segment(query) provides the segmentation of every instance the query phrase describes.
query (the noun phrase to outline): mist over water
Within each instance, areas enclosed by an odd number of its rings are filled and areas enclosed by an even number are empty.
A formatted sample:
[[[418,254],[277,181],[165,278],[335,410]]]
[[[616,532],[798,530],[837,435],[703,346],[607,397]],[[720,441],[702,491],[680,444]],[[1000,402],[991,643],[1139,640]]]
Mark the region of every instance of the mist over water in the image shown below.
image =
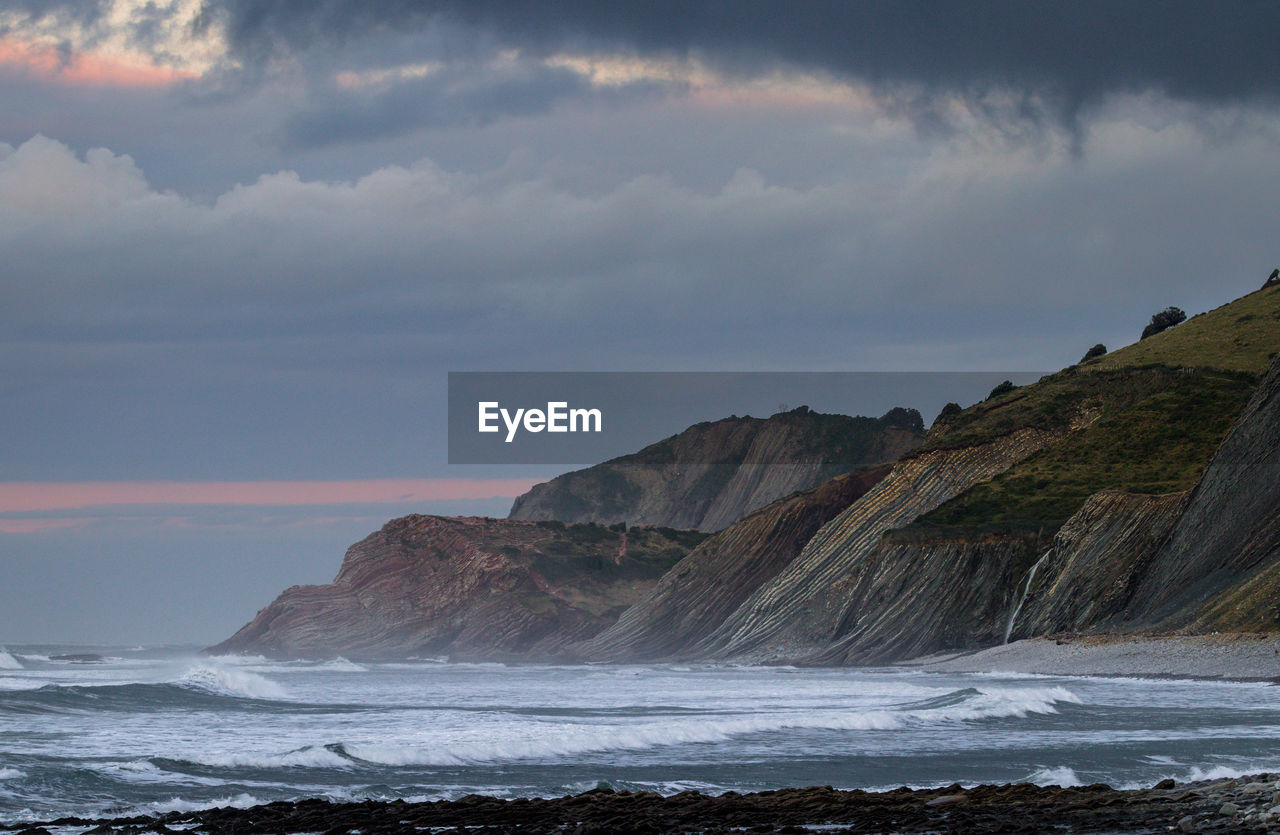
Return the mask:
[[[1280,707],[1270,684],[919,673],[914,671],[673,666],[517,666],[448,663],[429,659],[394,665],[208,657],[170,649],[90,649],[11,646],[0,652],[0,821],[160,812],[311,797],[429,800],[481,793],[505,797],[562,795],[606,784],[617,789],[747,791],[811,784],[863,789],[1024,781],[1052,784],[1148,785],[1168,776],[1183,780],[1280,769]],[[93,652],[103,660],[57,659],[74,652]]]

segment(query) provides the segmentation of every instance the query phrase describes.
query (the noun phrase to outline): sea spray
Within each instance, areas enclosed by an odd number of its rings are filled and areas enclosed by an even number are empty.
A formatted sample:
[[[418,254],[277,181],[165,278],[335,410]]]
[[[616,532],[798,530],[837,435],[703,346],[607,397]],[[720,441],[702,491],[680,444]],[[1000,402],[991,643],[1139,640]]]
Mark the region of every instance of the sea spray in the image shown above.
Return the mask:
[[[1053,548],[1049,548],[1031,567],[1027,572],[1025,585],[1011,614],[1005,631],[1003,643],[1008,644],[1018,615],[1028,595],[1037,570],[1040,566],[1053,552]]]
[[[0,822],[156,813],[160,810],[318,797],[344,800],[455,797],[471,794],[546,797],[605,781],[614,787],[670,793],[694,786],[713,794],[822,783],[846,787],[996,783],[1026,780],[1069,783],[1068,767],[1084,782],[1124,783],[1182,776],[1190,767],[1272,771],[1280,757],[1280,736],[1258,731],[1280,726],[1273,688],[1249,684],[925,673],[907,669],[798,668],[647,665],[624,667],[361,663],[364,673],[321,660],[236,664],[176,651],[142,660],[85,665],[37,664],[25,648],[10,647],[27,669],[0,676],[30,681],[38,690],[0,689],[0,733],[6,742],[0,769],[13,769],[0,783]],[[287,686],[288,699],[266,699],[280,683]],[[1176,753],[1176,764],[1146,758]]]
[[[541,722],[510,729],[505,740],[430,748],[392,743],[348,744],[339,748],[354,759],[386,765],[456,766],[461,764],[545,759],[611,751],[629,751],[696,744],[720,743],[747,736],[789,731],[886,731],[997,719],[1023,718],[1032,714],[1056,714],[1058,704],[1081,704],[1079,696],[1064,687],[1032,688],[967,689],[932,698],[921,705],[862,711],[793,711],[785,713],[756,713],[743,716],[650,721],[623,725],[563,723],[552,726]]]
[[[287,698],[287,691],[280,685],[256,673],[207,665],[198,665],[192,667],[176,681],[179,685],[197,688],[216,694],[241,698],[264,699],[269,700]]]

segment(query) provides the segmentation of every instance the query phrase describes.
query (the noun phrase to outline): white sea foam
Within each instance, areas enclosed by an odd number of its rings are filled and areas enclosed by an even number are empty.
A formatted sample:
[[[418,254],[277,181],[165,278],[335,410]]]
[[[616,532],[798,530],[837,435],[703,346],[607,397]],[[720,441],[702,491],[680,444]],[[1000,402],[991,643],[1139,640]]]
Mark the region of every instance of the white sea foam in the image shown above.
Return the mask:
[[[1195,766],[1179,778],[1179,782],[1192,782],[1208,780],[1217,780],[1234,779],[1254,773],[1272,770],[1262,766],[1237,768],[1226,766],[1214,766],[1206,768]]]
[[[1120,782],[1117,787],[1123,790],[1146,789],[1163,779],[1170,778],[1180,783],[1234,779],[1258,773],[1274,773],[1280,769],[1280,763],[1274,760],[1262,760],[1251,763],[1244,762],[1234,766],[1193,766],[1184,771],[1165,772],[1154,778]],[[1153,761],[1171,758],[1153,757],[1148,759]],[[1166,764],[1177,765],[1175,760]],[[1163,765],[1167,763],[1156,763]]]
[[[280,685],[258,674],[243,670],[228,669],[218,666],[198,665],[191,668],[177,680],[178,684],[197,688],[217,694],[268,700],[288,698],[287,691]]]
[[[162,769],[147,760],[128,761],[102,764],[94,766],[94,770],[113,778],[139,784],[182,784],[206,786],[221,786],[224,781],[217,779],[177,773]]]
[[[0,648],[0,669],[13,670],[17,670],[24,669],[23,665],[13,655]]]
[[[252,666],[269,665],[273,663],[263,655],[251,655],[227,654],[225,655],[208,656],[210,661],[223,666]]]
[[[343,672],[367,672],[368,668],[356,663],[350,661],[343,657],[339,656],[338,657],[320,664],[318,668],[322,669]]]
[[[908,727],[1025,716],[1031,713],[1056,713],[1056,703],[1080,703],[1078,696],[1063,687],[985,690],[953,706],[920,710],[823,711],[757,714],[726,718],[703,717],[625,725],[535,725],[525,728],[525,739],[509,734],[501,741],[456,744],[445,747],[427,747],[394,743],[346,744],[345,751],[357,759],[385,765],[455,766],[469,763],[548,758],[597,752],[650,749],[663,746],[722,742],[745,735],[790,730],[891,730]]]
[[[18,779],[26,776],[25,772],[18,769],[7,767],[0,767],[0,780],[5,780]]]
[[[150,803],[141,808],[151,813],[160,814],[172,812],[188,812],[227,807],[244,808],[260,805],[262,801],[252,795],[245,793],[222,798],[197,801],[190,801],[175,796],[169,800]]]
[[[1064,766],[1042,768],[1034,772],[1027,778],[1027,782],[1033,783],[1039,786],[1046,786],[1055,785],[1065,788],[1085,785],[1072,768]]]
[[[34,678],[0,677],[0,691],[9,691],[37,689],[45,685],[47,682]]]
[[[353,765],[352,761],[322,746],[308,746],[282,753],[233,752],[220,752],[199,754],[185,758],[191,762],[207,766],[229,768],[258,768],[262,769],[300,767],[317,768],[349,768]]]

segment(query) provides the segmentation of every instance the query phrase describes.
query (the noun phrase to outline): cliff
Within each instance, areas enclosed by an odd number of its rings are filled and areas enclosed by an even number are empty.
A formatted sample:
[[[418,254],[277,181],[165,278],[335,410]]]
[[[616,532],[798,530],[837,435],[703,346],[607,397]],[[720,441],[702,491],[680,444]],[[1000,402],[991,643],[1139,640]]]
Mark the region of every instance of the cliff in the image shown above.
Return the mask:
[[[614,620],[705,537],[701,534],[644,528],[621,531],[598,526],[413,515],[394,520],[347,550],[341,569],[329,586],[292,586],[229,639],[207,651],[214,653],[249,652],[274,656],[380,658],[444,655],[463,658],[550,658],[568,645],[591,637]]]
[[[1152,619],[1161,618],[1163,628],[1178,628],[1191,632],[1238,630],[1269,631],[1280,628],[1280,502],[1280,356],[1277,357],[1189,497],[1188,504],[1166,542],[1152,560],[1133,596],[1132,608]]]
[[[839,474],[895,460],[923,441],[923,425],[918,412],[898,408],[878,419],[818,413],[803,407],[765,419],[736,417],[696,425],[640,451],[563,475],[535,487],[515,500],[509,519],[654,525],[709,531],[720,531],[749,513],[790,494],[816,486]]]
[[[1156,629],[1275,628],[1280,613],[1273,601],[1280,584],[1277,554],[1277,416],[1271,410],[1276,370],[1260,383],[1254,369],[1265,368],[1280,345],[1280,328],[1257,326],[1280,320],[1280,292],[1273,288],[1246,297],[1143,342],[981,402],[935,423],[922,447],[904,456],[882,481],[817,531],[798,556],[748,595],[710,636],[674,654],[743,661],[839,664],[881,663],[939,651],[990,646],[1011,638],[1067,632],[1132,632]],[[630,611],[606,634],[623,646]],[[673,591],[666,606],[679,611],[681,597]],[[701,592],[693,590],[684,603],[694,605]]]
[[[1064,526],[1029,592],[1014,638],[1069,632],[1143,632],[1176,630],[1188,635],[1232,631],[1264,632],[1280,629],[1278,599],[1280,572],[1280,361],[1277,357],[1192,490],[1164,496],[1137,496],[1114,493],[1098,493]]]
[[[855,501],[887,475],[891,467],[883,466],[843,475],[816,487],[770,504],[704,541],[666,574],[613,625],[589,641],[573,648],[574,653],[593,660],[635,661],[701,654],[699,646],[753,591],[783,570],[822,525]]]
[[[976,483],[989,479],[1052,441],[1062,431],[1027,427],[982,444],[915,454],[895,465],[889,475],[818,531],[795,560],[769,582],[760,587],[701,645],[710,657],[737,658],[760,662],[795,661],[822,654],[839,636],[839,628],[850,621],[849,609],[859,601],[855,591],[876,564],[868,559],[876,552],[886,531],[901,527]],[[877,605],[928,609],[937,605],[919,586],[875,595]],[[1084,424],[1097,416],[1084,410],[1074,419]]]
[[[352,547],[333,585],[291,588],[216,651],[379,657],[448,653],[454,656],[620,660],[697,659],[824,664],[883,663],[946,650],[977,649],[1017,638],[1062,634],[1280,630],[1280,326],[1280,287],[1269,287],[1136,344],[941,416],[922,439],[917,415],[899,409],[878,420],[814,414],[803,408],[764,420],[737,418],[697,426],[634,454],[542,484],[517,500],[513,515],[643,521],[721,529],[715,534],[553,522],[405,517]],[[898,459],[836,477],[830,470]]]

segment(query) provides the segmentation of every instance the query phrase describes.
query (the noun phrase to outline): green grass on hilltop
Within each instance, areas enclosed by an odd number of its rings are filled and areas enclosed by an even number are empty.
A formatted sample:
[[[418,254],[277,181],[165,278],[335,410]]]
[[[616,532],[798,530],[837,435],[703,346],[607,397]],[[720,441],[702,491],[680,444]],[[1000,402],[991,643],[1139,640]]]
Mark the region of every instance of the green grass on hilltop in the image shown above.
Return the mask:
[[[1027,427],[1062,430],[1083,411],[1105,405],[1112,409],[1137,401],[1167,386],[1172,377],[1154,372],[1160,369],[1214,369],[1255,379],[1267,370],[1272,357],[1280,352],[1280,286],[1261,289],[1207,313],[1203,313],[1154,336],[993,397],[940,420],[931,429],[920,452],[938,448],[952,448],[976,444]]]
[[[1266,371],[1271,359],[1280,349],[1280,285],[1264,288],[1213,310],[1193,317],[1165,331],[1085,363],[1080,367],[1084,370],[1114,370],[1119,368],[1160,364],[1176,367],[1201,367],[1261,374]]]
[[[1098,413],[1097,419],[991,480],[978,485],[930,512],[900,533],[910,536],[1055,531],[1095,492],[1106,489],[1152,494],[1183,491],[1194,485],[1280,347],[1280,287],[1267,287],[1129,346],[998,395],[936,422],[920,451],[979,444],[1026,427],[1064,431],[1080,415]]]
[[[1023,392],[1024,408],[1038,402],[1051,412],[1073,391],[1084,401],[1094,402],[1103,412],[1094,423],[1026,459],[992,480],[979,484],[917,520],[905,533],[917,535],[932,534],[1042,531],[1051,534],[1082,506],[1088,496],[1105,488],[1152,495],[1187,490],[1194,484],[1247,401],[1256,383],[1253,375],[1200,369],[1176,371],[1164,367],[1079,375],[1051,382],[1038,391]]]

